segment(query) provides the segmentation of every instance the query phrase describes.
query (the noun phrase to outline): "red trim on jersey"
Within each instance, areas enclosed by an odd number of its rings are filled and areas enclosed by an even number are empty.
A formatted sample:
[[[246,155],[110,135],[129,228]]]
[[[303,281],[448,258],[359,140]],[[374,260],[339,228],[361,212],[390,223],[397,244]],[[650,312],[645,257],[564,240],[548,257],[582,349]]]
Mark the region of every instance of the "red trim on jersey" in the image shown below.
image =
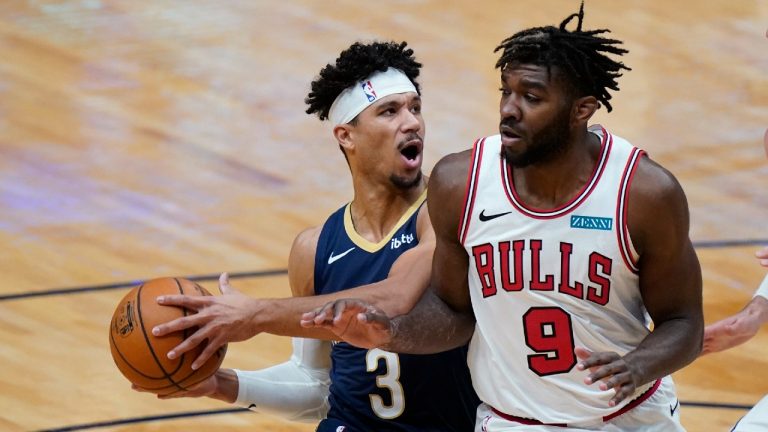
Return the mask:
[[[642,403],[652,396],[661,385],[662,379],[658,379],[651,387],[619,410],[613,413],[603,417],[602,421],[607,422],[629,411]],[[504,413],[492,407],[490,407],[495,414],[504,419],[526,425],[539,425],[559,427],[569,427],[569,425],[564,423],[544,423],[534,419],[519,417]]]
[[[538,421],[534,419],[519,417],[503,413],[492,407],[490,408],[495,414],[504,419],[507,420],[526,425],[540,425],[560,427],[568,427],[568,424],[553,424],[545,423]]]
[[[565,215],[571,212],[577,208],[589,197],[596,187],[607,165],[612,146],[613,138],[605,129],[601,127],[603,134],[601,145],[601,152],[600,157],[595,166],[588,182],[582,188],[570,201],[552,210],[539,209],[525,205],[518,195],[514,186],[514,182],[512,172],[512,168],[502,156],[501,160],[501,174],[503,183],[503,187],[510,202],[519,212],[526,216],[536,219],[554,219]]]
[[[657,379],[653,386],[647,390],[642,394],[623,407],[623,408],[616,412],[607,416],[603,417],[603,421],[606,422],[619,416],[625,413],[639,405],[646,400],[652,396],[661,385],[662,379]]]
[[[479,175],[479,169],[482,158],[484,144],[486,137],[475,141],[473,148],[472,158],[470,162],[469,171],[467,175],[467,183],[463,206],[463,210],[459,225],[458,237],[461,244],[464,244],[469,228],[477,190],[477,183]]]
[[[645,155],[644,151],[637,148],[633,148],[622,175],[620,184],[616,214],[616,219],[617,225],[616,229],[620,252],[623,260],[628,269],[633,273],[637,274],[639,270],[636,259],[632,256],[629,230],[628,225],[628,218],[629,190],[638,166],[640,158]]]

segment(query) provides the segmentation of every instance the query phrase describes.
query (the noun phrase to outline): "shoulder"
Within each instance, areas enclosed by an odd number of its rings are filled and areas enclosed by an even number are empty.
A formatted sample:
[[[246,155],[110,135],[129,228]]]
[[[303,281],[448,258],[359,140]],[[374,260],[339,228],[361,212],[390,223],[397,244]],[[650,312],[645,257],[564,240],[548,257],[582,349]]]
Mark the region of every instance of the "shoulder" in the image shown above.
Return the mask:
[[[312,227],[300,232],[295,238],[290,252],[288,265],[289,281],[294,296],[304,296],[314,294],[314,274],[316,250],[322,227]]]
[[[640,205],[647,205],[655,203],[660,203],[682,205],[687,209],[687,201],[683,189],[679,182],[672,173],[645,155],[638,162],[630,192],[630,198],[633,202],[637,201]]]
[[[314,255],[319,239],[322,230],[322,226],[317,226],[315,227],[307,228],[299,233],[294,240],[292,245],[291,254],[295,252],[300,253],[310,253]]]
[[[464,151],[447,155],[438,161],[432,172],[429,183],[429,198],[434,202],[437,195],[449,192],[464,191],[469,170],[472,153],[472,148]]]
[[[463,209],[468,175],[473,150],[467,150],[458,153],[450,154],[442,158],[433,169],[429,183],[429,214],[436,233],[445,233],[456,232]]]
[[[655,238],[665,238],[669,240],[687,238],[689,226],[689,213],[687,199],[681,185],[672,173],[646,156],[639,159],[629,193],[628,219],[630,234],[636,247],[640,253],[647,248],[650,241]]]

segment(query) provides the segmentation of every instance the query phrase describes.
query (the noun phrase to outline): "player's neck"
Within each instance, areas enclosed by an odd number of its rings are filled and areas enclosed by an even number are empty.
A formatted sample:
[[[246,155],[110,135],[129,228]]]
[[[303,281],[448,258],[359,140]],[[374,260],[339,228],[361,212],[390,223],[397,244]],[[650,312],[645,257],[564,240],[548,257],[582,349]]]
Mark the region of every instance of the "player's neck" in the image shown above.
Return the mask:
[[[595,165],[599,159],[601,146],[599,138],[595,135],[585,130],[581,138],[572,142],[564,152],[554,159],[522,168],[513,168],[514,183],[516,191],[521,198],[526,204],[536,208],[547,209],[557,208],[567,203],[575,197],[586,183],[590,181]]]
[[[404,189],[391,185],[370,183],[369,179],[361,179],[354,181],[354,198],[350,209],[353,223],[357,233],[367,240],[376,243],[382,240],[394,227],[402,217],[418,200],[426,188],[426,178],[422,178],[416,186],[408,189]]]

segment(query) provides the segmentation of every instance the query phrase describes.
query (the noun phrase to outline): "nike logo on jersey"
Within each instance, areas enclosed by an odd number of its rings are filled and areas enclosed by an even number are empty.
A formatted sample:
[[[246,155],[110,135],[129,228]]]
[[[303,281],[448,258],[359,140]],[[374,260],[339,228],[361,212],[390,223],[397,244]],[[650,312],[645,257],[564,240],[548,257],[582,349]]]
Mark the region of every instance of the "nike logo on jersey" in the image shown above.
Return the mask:
[[[348,254],[353,250],[356,248],[354,247],[353,247],[338,255],[334,255],[332,250],[331,254],[328,259],[328,265],[329,265],[342,258]]]
[[[670,407],[670,410],[671,416],[674,416],[675,412],[679,406],[679,400],[676,400],[675,405]]]
[[[512,212],[511,211],[500,213],[489,215],[485,215],[484,212],[484,208],[479,215],[479,220],[482,222],[490,221],[491,220],[508,214]]]

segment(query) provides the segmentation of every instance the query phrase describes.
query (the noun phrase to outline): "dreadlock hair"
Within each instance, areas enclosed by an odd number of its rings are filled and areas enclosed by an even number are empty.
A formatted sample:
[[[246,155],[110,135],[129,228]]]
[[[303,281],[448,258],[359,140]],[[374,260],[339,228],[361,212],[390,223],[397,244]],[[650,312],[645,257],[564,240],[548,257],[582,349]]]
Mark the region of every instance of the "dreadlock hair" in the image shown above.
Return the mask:
[[[495,66],[502,70],[512,63],[545,66],[550,74],[553,67],[558,68],[562,76],[577,92],[576,97],[590,95],[606,106],[608,113],[613,109],[609,101],[612,97],[608,90],[619,90],[617,78],[622,76],[621,70],[631,70],[622,63],[611,59],[605,53],[621,56],[629,51],[618,47],[623,41],[598,36],[611,30],[605,29],[582,31],[582,26],[584,15],[584,4],[582,0],[579,12],[569,16],[557,27],[549,26],[532,28],[521,31],[504,40],[494,51],[504,50]],[[574,18],[578,18],[577,28],[573,31],[569,31],[565,28]]]
[[[416,79],[420,73],[421,63],[416,62],[413,56],[413,50],[407,47],[407,42],[398,43],[392,42],[374,42],[367,44],[356,42],[340,54],[334,65],[328,64],[321,70],[319,75],[311,84],[311,90],[305,99],[305,103],[309,106],[306,111],[307,114],[316,114],[321,121],[327,119],[331,105],[343,90],[354,85],[378,71],[383,72],[391,67],[401,70],[410,80],[420,95],[420,89]]]

